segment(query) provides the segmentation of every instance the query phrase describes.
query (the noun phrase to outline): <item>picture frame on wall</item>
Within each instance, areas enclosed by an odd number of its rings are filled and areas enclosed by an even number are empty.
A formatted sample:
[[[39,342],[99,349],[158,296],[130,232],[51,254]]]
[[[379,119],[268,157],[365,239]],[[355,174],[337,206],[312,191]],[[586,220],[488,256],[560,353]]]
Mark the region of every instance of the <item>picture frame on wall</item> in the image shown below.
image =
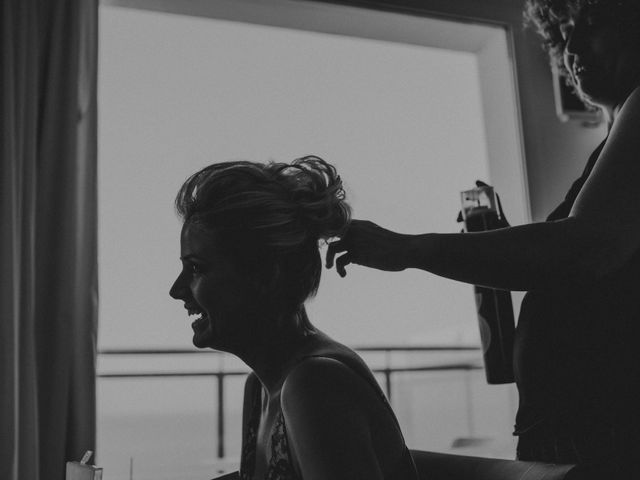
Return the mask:
[[[571,121],[580,121],[586,126],[597,126],[604,120],[602,112],[599,108],[588,105],[583,102],[577,94],[572,86],[567,82],[565,78],[559,71],[557,67],[553,66],[552,70],[554,94],[556,113],[559,119],[564,122]]]

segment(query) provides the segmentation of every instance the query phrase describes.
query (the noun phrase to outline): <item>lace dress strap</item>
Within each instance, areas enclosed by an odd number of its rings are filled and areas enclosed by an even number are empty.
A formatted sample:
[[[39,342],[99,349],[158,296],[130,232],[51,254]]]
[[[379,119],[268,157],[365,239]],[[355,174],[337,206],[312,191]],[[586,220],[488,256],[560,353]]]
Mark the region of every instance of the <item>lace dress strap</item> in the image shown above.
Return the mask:
[[[270,437],[271,445],[269,461],[266,471],[265,480],[303,480],[294,470],[289,449],[284,418],[281,410],[277,415],[272,428]],[[257,434],[261,416],[262,394],[262,388],[259,381],[254,394],[251,412],[245,435],[245,440],[241,454],[240,469],[240,480],[253,480],[255,469],[257,445]]]

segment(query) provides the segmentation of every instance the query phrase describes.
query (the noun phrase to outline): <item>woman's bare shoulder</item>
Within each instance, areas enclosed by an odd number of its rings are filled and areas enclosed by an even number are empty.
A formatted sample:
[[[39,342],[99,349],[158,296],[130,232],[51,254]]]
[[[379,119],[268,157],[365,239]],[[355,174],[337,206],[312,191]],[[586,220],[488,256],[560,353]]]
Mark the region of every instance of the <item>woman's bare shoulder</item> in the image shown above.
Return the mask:
[[[350,367],[338,359],[325,356],[315,356],[306,358],[296,365],[289,373],[283,384],[281,399],[283,410],[290,409],[324,407],[334,404],[339,404],[344,407],[353,406],[361,401],[363,397],[373,393],[372,389],[368,388],[364,379]]]

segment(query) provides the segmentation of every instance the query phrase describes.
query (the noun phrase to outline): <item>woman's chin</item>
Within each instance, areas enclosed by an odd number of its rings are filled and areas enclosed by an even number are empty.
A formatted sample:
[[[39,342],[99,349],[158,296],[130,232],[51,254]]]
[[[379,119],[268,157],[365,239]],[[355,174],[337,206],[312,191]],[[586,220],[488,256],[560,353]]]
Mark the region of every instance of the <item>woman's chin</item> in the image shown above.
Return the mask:
[[[207,348],[212,347],[212,343],[210,338],[198,333],[195,333],[192,340],[193,345],[198,348]]]
[[[194,332],[192,343],[198,348],[205,348],[213,346],[213,332],[211,324],[208,318],[200,318],[192,323],[192,328]]]

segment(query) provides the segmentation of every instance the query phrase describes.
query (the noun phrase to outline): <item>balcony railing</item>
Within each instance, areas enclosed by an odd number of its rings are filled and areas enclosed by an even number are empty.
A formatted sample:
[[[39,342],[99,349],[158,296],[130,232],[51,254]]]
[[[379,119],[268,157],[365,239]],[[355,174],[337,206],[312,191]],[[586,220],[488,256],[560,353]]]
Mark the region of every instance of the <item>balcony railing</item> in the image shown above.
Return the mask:
[[[382,375],[384,379],[383,387],[388,399],[392,403],[393,377],[395,373],[450,371],[467,371],[483,369],[480,361],[452,362],[424,365],[395,367],[391,365],[391,353],[447,353],[480,352],[480,347],[472,346],[458,346],[424,345],[422,346],[374,346],[358,347],[354,350],[363,353],[383,353],[385,358],[384,366],[370,369],[376,374]],[[239,369],[233,370],[219,369],[210,371],[139,371],[117,372],[101,372],[97,374],[97,378],[108,379],[173,377],[214,377],[217,385],[217,456],[220,460],[225,457],[225,378],[230,377],[246,376],[249,372],[248,368],[244,370]],[[227,355],[223,353],[210,350],[180,349],[158,349],[102,349],[98,354],[102,356],[118,356],[185,355]]]

